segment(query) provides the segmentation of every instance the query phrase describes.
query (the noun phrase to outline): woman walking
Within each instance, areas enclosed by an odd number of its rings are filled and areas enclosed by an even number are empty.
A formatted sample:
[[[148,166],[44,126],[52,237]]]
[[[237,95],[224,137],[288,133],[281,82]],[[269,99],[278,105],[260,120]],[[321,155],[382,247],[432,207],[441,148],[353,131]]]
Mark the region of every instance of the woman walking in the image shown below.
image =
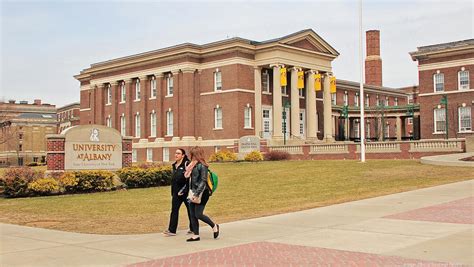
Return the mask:
[[[172,165],[172,178],[171,185],[172,205],[170,217],[169,225],[168,229],[163,232],[164,235],[169,236],[175,236],[177,231],[179,212],[182,203],[184,202],[187,210],[188,216],[190,223],[190,229],[187,234],[192,234],[190,207],[187,201],[188,187],[188,182],[184,175],[187,166],[190,162],[186,154],[184,149],[177,149],[175,153],[175,161]]]
[[[219,237],[219,225],[214,223],[209,217],[203,214],[206,205],[209,199],[210,193],[207,186],[208,164],[205,160],[204,156],[204,152],[202,148],[197,146],[192,148],[190,152],[191,162],[186,168],[185,177],[190,179],[190,189],[188,197],[188,201],[190,202],[191,224],[191,228],[194,234],[191,238],[187,239],[187,242],[200,241],[199,230],[199,220],[203,221],[213,229],[213,235],[215,239]]]

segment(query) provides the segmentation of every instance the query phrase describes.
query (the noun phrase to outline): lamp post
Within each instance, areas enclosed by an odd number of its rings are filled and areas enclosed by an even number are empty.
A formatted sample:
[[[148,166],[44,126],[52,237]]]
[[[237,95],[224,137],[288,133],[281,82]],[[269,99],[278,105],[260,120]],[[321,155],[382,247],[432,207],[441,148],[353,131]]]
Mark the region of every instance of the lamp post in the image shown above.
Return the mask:
[[[445,119],[446,125],[445,129],[446,137],[444,138],[449,139],[448,130],[449,126],[448,121],[448,102],[447,95],[443,95],[443,96],[440,101],[440,104],[445,106]]]
[[[413,129],[412,129],[414,132],[414,124],[415,126],[414,119],[414,106],[413,104],[409,104],[407,107],[407,115],[411,117],[412,121],[412,125]],[[411,135],[410,134],[410,139],[414,139],[415,138]]]
[[[284,145],[286,145],[286,139],[287,125],[286,121],[287,117],[287,113],[286,110],[291,106],[288,100],[285,100],[285,102],[283,108],[283,129]]]
[[[346,129],[348,117],[348,105],[344,105],[342,109],[342,114],[345,119],[344,122],[344,140],[346,140],[346,134],[345,132],[349,130],[347,129]]]

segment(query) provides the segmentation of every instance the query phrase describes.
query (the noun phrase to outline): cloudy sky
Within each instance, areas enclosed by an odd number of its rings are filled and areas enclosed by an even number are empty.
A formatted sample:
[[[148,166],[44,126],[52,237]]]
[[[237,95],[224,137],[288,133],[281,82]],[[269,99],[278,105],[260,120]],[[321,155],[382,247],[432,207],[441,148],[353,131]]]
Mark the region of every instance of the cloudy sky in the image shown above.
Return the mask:
[[[0,99],[32,100],[38,98],[58,106],[79,101],[79,83],[72,77],[93,63],[165,47],[185,42],[201,44],[237,36],[258,41],[279,37],[310,27],[341,53],[332,65],[337,78],[358,81],[358,39],[359,33],[357,1],[212,1],[58,1],[12,1],[0,0],[1,18],[0,41],[1,58],[0,73]],[[419,46],[473,38],[473,2],[468,0],[435,1],[419,0],[403,1],[363,0],[363,30],[376,29],[381,30],[381,54],[383,62],[383,82],[385,86],[394,87],[410,86],[418,83],[416,63],[412,61],[408,54]]]

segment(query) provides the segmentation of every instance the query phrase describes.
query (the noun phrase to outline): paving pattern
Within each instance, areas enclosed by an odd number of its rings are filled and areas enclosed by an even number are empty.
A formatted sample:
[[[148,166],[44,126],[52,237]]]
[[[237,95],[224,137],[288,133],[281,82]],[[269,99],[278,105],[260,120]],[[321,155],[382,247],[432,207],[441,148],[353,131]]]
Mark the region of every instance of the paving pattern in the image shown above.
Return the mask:
[[[372,254],[303,246],[292,245],[270,242],[256,242],[248,244],[207,251],[160,259],[129,265],[131,267],[174,266],[346,266],[401,266],[432,267],[437,266],[441,267],[456,266],[464,266],[460,264],[424,261],[391,256],[387,256]]]
[[[438,205],[431,206],[413,210],[397,214],[391,215],[384,217],[387,218],[405,220],[425,221],[436,222],[450,223],[463,224],[474,224],[474,196],[466,198],[445,203]]]

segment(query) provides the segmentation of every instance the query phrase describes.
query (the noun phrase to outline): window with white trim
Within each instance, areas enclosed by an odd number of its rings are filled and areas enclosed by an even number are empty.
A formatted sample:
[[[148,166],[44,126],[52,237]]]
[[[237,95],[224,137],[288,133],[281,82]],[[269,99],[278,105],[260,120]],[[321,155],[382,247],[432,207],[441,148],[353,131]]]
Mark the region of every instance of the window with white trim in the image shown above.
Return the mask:
[[[156,124],[156,115],[155,111],[152,111],[152,113],[150,113],[150,136],[152,137],[156,137],[156,131],[157,133]]]
[[[153,149],[151,148],[147,148],[147,162],[152,162],[153,160]]]
[[[121,134],[122,136],[126,136],[126,120],[124,115],[123,113],[120,117],[120,121],[121,125],[120,123]]]
[[[408,95],[408,99],[407,100],[408,104],[412,104],[414,99],[413,96],[413,94],[409,94],[411,95]]]
[[[357,108],[359,105],[359,94],[357,93],[355,93],[354,100],[354,104]]]
[[[288,95],[287,90],[287,86],[282,86],[281,89],[282,95],[287,96]]]
[[[394,101],[394,106],[398,106],[398,98],[395,98]]]
[[[435,92],[440,92],[444,91],[444,75],[443,73],[439,73],[439,70],[438,73],[437,73],[433,75],[434,89]]]
[[[173,85],[173,76],[169,75],[168,75],[166,79],[167,85],[167,96],[173,96],[173,88],[174,90]]]
[[[106,95],[106,104],[110,105],[112,101],[112,93],[111,86],[109,83],[107,86],[106,93],[107,97]]]
[[[471,111],[471,107],[467,106],[463,107],[459,107],[458,109],[459,127],[459,132],[468,132],[472,131],[472,124]]]
[[[366,138],[370,138],[370,122],[367,121],[365,129],[366,134],[365,135]]]
[[[214,91],[218,91],[222,90],[222,72],[217,69],[215,73],[214,71]]]
[[[106,116],[106,126],[108,127],[112,127],[112,120],[110,114],[107,118]]]
[[[163,162],[169,162],[169,149],[168,147],[164,147],[163,150]]]
[[[370,98],[368,94],[367,94],[365,99],[365,103],[366,107],[369,107],[370,105]]]
[[[389,97],[387,97],[389,96],[385,97],[385,101],[384,105],[387,106],[389,106]]]
[[[348,104],[348,95],[347,91],[345,91],[343,97],[343,102],[346,107]]]
[[[141,94],[140,84],[140,80],[138,79],[136,79],[135,88],[135,100],[140,100]]]
[[[173,136],[173,111],[169,110],[166,114],[167,120],[167,136]]]
[[[270,93],[270,76],[267,70],[264,70],[262,73],[261,79],[262,83],[262,92],[269,93]]]
[[[360,138],[360,123],[358,119],[357,118],[354,122],[354,137],[356,138]]]
[[[390,136],[390,124],[387,123],[385,126],[385,131],[384,135],[385,133],[384,137],[386,138],[389,138]]]
[[[434,108],[434,132],[437,133],[444,133],[446,129],[446,122],[445,109],[440,109],[436,108],[435,110]]]
[[[214,109],[215,120],[215,124],[214,128],[217,129],[222,129],[222,108],[218,106]]]
[[[303,89],[298,89],[299,93],[299,97],[300,97],[304,98],[305,96],[305,88],[301,88]]]
[[[157,92],[156,81],[156,77],[155,79],[154,75],[150,81],[150,98],[156,98]]]
[[[120,89],[121,93],[121,97],[120,100],[121,98],[120,102],[125,102],[126,100],[126,91],[125,82],[122,82],[121,85]]]
[[[140,122],[140,116],[138,112],[135,116],[135,137],[139,138],[140,136],[141,127]]]
[[[331,96],[331,101],[332,105],[336,105],[337,98],[336,93],[332,93]]]
[[[132,162],[137,162],[137,150],[136,149],[132,149]]]
[[[252,109],[248,103],[247,105],[244,109],[244,128],[251,128],[252,126],[252,122],[251,118],[252,114]]]
[[[464,68],[462,68],[462,70],[458,72],[458,89],[461,90],[466,90],[470,89],[469,80],[469,71],[464,70]]]
[[[376,106],[380,106],[380,100],[379,95],[376,95]]]

